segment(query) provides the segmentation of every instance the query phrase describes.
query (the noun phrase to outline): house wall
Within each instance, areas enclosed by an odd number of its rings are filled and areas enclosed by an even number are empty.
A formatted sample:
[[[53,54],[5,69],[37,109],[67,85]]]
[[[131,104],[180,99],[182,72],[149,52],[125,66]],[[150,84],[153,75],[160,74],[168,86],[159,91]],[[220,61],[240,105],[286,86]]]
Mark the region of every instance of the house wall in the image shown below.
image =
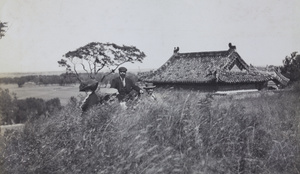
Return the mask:
[[[201,91],[208,92],[212,92],[217,91],[217,87],[215,83],[213,85],[212,83],[208,84],[197,84],[189,83],[191,84],[185,83],[186,84],[169,83],[154,83],[157,87],[166,88],[183,89],[199,90]]]
[[[218,91],[222,91],[235,90],[241,90],[252,89],[256,89],[260,90],[262,85],[263,84],[253,83],[241,83],[237,84],[218,84]]]
[[[258,89],[258,90],[262,89],[264,83],[236,83],[232,84],[226,83],[208,83],[200,84],[188,83],[184,84],[170,83],[153,83],[158,87],[166,88],[183,89],[188,89],[199,90],[205,92],[210,92],[223,91],[234,90],[253,89]]]

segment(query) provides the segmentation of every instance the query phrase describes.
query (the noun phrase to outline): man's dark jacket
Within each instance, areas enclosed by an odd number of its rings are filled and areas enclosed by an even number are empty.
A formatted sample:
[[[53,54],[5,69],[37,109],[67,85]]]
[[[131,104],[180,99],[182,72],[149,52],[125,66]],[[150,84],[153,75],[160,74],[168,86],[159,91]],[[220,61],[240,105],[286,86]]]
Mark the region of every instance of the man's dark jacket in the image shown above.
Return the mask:
[[[130,78],[125,77],[125,87],[124,87],[120,77],[116,77],[118,78],[113,79],[111,84],[111,88],[114,88],[118,90],[119,94],[117,96],[119,101],[123,101],[128,99],[129,95],[133,89],[139,93],[140,89],[138,86],[136,86]]]

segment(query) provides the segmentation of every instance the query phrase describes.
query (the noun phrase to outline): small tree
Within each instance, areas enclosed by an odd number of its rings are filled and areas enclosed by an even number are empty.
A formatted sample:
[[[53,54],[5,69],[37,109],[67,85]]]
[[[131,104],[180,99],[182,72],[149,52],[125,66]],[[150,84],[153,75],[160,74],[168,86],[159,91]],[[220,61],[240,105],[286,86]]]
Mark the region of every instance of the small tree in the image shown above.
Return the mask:
[[[4,33],[7,31],[3,29],[7,27],[7,22],[1,22],[0,20],[0,40],[4,35],[5,37]]]
[[[19,88],[22,88],[26,81],[24,78],[19,78],[17,82]]]
[[[70,51],[63,56],[67,59],[62,59],[58,62],[59,66],[65,67],[67,72],[73,72],[76,74],[77,78],[80,82],[82,81],[78,73],[78,67],[83,70],[88,74],[90,79],[95,79],[96,75],[105,67],[109,69],[111,74],[121,65],[128,62],[134,63],[135,62],[141,62],[145,58],[145,54],[135,47],[133,46],[120,46],[116,44],[112,43],[105,43],[93,42],[79,48],[74,51]],[[101,83],[105,77],[104,75],[101,80]]]
[[[281,68],[282,74],[289,78],[292,81],[296,81],[300,80],[300,55],[296,53],[298,52],[295,52],[291,53],[291,56],[286,56],[284,60],[283,61],[283,66]]]

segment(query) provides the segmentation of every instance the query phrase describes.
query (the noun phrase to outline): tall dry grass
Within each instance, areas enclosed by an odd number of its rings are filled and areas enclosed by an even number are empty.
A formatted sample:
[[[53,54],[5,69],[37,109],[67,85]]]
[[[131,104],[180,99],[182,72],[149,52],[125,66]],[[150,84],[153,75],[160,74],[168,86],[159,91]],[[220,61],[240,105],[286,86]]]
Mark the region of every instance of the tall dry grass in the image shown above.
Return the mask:
[[[151,102],[147,100],[140,100],[137,104],[124,111],[116,104],[97,106],[83,116],[78,108],[76,103],[72,102],[61,112],[50,117],[38,119],[26,125],[23,133],[13,133],[5,135],[5,146],[2,152],[1,162],[4,173],[138,173],[224,173],[300,173],[300,137],[299,130],[300,116],[299,99],[300,93],[296,91],[283,91],[279,92],[263,91],[256,93],[221,96],[193,91],[183,91],[159,90],[162,100],[158,102]]]

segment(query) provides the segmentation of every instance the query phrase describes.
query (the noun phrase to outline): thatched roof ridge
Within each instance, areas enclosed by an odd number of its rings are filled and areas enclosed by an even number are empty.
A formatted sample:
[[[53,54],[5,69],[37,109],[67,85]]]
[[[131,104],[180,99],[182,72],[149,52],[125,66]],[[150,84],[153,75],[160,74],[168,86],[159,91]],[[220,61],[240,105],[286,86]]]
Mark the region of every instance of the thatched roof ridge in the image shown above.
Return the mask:
[[[276,75],[276,79],[281,83],[285,85],[287,85],[290,80],[290,79],[287,78],[279,72],[280,71],[275,70]]]
[[[270,79],[274,79],[276,80],[283,85],[287,85],[290,80],[291,79],[289,79],[280,73],[279,68],[274,66],[269,66],[265,67],[255,67],[260,73],[271,76],[272,78]]]
[[[182,53],[178,53],[176,54],[175,52],[175,55],[181,57],[225,57],[229,55],[231,53],[230,50],[227,50],[223,51],[215,51],[199,52],[194,52]]]

